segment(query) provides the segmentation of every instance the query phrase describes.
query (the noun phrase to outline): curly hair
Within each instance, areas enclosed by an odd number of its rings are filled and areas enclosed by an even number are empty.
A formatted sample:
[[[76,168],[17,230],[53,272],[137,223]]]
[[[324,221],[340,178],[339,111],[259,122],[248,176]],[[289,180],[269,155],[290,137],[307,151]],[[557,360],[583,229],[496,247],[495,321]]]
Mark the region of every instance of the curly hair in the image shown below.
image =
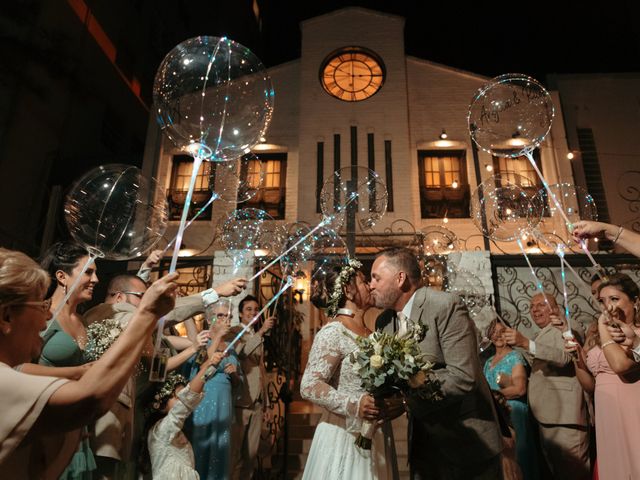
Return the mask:
[[[40,260],[40,266],[48,271],[50,279],[49,291],[47,293],[47,297],[51,296],[57,287],[56,272],[60,270],[70,275],[77,266],[82,258],[88,256],[89,252],[82,246],[78,244],[70,242],[59,242],[52,245],[43,255]]]
[[[310,300],[315,307],[322,309],[327,308],[331,294],[334,290],[335,284],[341,273],[343,265],[341,264],[329,264],[324,269],[324,274],[322,278],[313,281],[311,285],[311,293]],[[343,308],[347,300],[343,297],[339,303],[338,308]]]

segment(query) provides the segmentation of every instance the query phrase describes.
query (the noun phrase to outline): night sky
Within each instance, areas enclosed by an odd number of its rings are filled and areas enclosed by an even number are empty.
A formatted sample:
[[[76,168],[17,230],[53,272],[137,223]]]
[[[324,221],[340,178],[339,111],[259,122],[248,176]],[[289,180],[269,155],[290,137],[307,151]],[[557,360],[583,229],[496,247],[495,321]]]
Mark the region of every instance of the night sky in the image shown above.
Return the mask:
[[[325,0],[316,2],[300,1],[267,0],[260,2],[263,19],[262,40],[255,48],[265,64],[270,66],[300,57],[300,21],[346,6],[361,6],[406,17],[405,44],[406,54],[488,76],[511,72],[522,72],[541,79],[548,73],[628,72],[640,70],[640,7],[632,0],[597,2],[596,6],[588,6],[592,2],[562,1],[517,2],[493,1],[475,3],[448,1],[346,1]]]

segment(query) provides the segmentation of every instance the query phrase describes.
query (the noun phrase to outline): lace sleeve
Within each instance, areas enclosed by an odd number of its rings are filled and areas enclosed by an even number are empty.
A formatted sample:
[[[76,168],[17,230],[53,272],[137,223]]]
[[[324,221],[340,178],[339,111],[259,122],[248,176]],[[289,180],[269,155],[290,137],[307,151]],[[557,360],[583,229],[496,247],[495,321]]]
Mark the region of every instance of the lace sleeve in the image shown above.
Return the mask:
[[[177,434],[181,431],[186,419],[201,401],[204,395],[201,393],[192,392],[188,385],[178,393],[178,400],[165,417],[157,424],[156,431],[158,436],[166,440],[170,443]]]
[[[302,378],[300,390],[302,397],[315,403],[334,413],[348,417],[357,417],[359,403],[362,392],[354,392],[355,396],[341,389],[336,389],[330,382],[339,375],[339,368],[344,358],[349,352],[342,351],[341,347],[344,343],[343,334],[339,329],[329,324],[316,335],[311,350],[306,368]]]

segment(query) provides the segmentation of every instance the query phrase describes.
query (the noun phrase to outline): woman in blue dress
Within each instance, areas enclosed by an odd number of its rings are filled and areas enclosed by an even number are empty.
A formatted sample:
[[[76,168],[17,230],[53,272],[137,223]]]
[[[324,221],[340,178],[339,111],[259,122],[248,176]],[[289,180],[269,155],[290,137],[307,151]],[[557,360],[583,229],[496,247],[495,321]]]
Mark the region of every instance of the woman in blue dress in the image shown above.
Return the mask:
[[[490,337],[497,352],[487,360],[484,366],[484,374],[491,389],[500,391],[506,397],[511,410],[511,420],[516,433],[516,457],[523,474],[524,480],[539,480],[539,472],[536,457],[535,439],[529,415],[529,409],[526,398],[527,388],[527,375],[524,358],[519,352],[512,349],[505,341],[503,335],[505,327],[502,323],[497,322]]]
[[[232,348],[218,366],[215,374],[204,386],[204,398],[186,422],[184,430],[193,447],[197,472],[202,480],[226,480],[230,478],[231,449],[231,428],[233,420],[235,399],[242,379],[239,359]],[[214,318],[210,332],[210,343],[219,343],[218,350],[224,350],[227,344],[222,340],[229,331],[229,326],[231,307],[222,300],[210,307],[213,311]],[[196,375],[200,367],[196,355],[185,365],[190,378]]]

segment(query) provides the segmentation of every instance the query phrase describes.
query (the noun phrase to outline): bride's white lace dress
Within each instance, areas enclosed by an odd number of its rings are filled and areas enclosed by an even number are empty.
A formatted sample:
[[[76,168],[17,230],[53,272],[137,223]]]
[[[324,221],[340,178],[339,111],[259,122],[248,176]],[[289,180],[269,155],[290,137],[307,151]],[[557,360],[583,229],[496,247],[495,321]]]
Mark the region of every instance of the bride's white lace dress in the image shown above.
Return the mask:
[[[361,381],[348,357],[357,347],[353,339],[355,334],[336,321],[326,325],[316,334],[309,358],[301,383],[301,395],[326,409],[316,429],[302,479],[317,480],[391,480],[397,478],[397,469],[394,443],[390,425],[386,424],[375,432],[372,450],[359,449],[354,443],[362,423],[361,419],[357,416],[360,399],[366,393],[361,387]]]

